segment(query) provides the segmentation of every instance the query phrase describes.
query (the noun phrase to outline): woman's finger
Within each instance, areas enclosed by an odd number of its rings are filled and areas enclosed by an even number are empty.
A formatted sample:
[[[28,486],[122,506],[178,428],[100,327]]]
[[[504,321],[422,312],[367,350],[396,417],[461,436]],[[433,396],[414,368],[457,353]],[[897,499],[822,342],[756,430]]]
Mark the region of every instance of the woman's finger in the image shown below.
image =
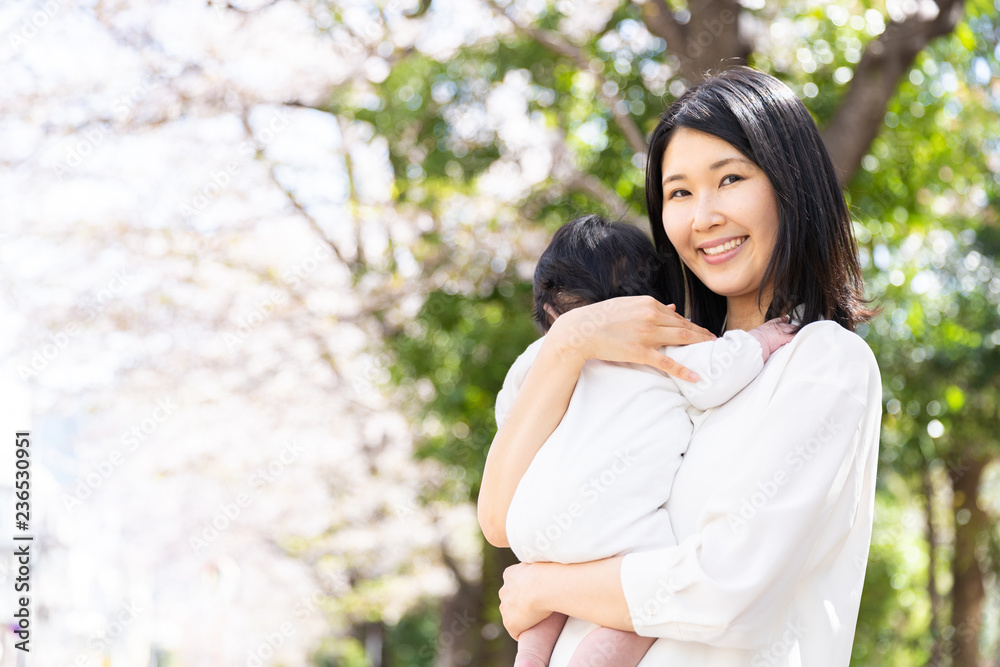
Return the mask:
[[[658,308],[660,316],[656,319],[659,326],[672,327],[691,331],[706,336],[711,340],[716,338],[714,334],[708,330],[692,322],[676,312],[676,308],[675,304],[669,304],[665,305],[654,301]]]
[[[681,364],[669,356],[658,352],[653,354],[648,364],[678,379],[693,382],[697,382],[701,378],[697,374]]]
[[[674,342],[666,344],[688,344],[700,342],[707,340],[715,340],[718,338],[713,333],[695,324],[691,323],[683,319],[680,323],[662,323],[658,325],[658,335],[669,335]]]
[[[696,325],[692,325],[692,327],[678,326],[673,324],[660,324],[655,331],[656,342],[659,346],[668,345],[686,345],[703,342],[716,340],[718,338],[714,334]]]

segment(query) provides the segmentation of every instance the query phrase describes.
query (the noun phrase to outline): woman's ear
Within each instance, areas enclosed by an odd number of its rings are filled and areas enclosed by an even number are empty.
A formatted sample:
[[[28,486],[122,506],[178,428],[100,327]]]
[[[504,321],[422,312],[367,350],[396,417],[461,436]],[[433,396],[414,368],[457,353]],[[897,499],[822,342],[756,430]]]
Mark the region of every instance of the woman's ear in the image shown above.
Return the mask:
[[[558,318],[559,314],[550,303],[545,303],[543,306],[544,311],[548,314],[550,319],[549,324],[550,326]]]

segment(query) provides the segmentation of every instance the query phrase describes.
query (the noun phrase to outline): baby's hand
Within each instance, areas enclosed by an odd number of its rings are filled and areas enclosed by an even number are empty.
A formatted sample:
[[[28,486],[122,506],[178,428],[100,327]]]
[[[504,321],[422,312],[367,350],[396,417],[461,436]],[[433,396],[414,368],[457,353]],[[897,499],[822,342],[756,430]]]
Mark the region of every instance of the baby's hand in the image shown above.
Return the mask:
[[[763,356],[763,362],[767,360],[770,354],[794,338],[794,328],[788,323],[786,318],[782,317],[771,320],[754,329],[748,331],[748,333],[754,336],[761,344]]]

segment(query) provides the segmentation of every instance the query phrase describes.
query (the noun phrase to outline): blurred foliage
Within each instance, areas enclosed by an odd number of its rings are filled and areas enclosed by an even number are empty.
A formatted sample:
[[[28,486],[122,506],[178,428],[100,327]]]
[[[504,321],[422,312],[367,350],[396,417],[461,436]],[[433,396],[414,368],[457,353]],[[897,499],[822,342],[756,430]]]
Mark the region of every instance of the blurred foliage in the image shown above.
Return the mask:
[[[367,655],[363,643],[352,637],[325,640],[311,657],[311,663],[317,667],[371,667],[372,661]]]
[[[397,356],[391,370],[391,381],[408,392],[416,403],[410,407],[421,414],[421,441],[416,455],[435,458],[459,469],[468,484],[470,501],[477,499],[485,457],[496,430],[493,408],[496,395],[512,362],[538,334],[533,322],[531,284],[504,278],[487,297],[439,292],[431,293],[414,320],[387,340]]]
[[[440,625],[440,609],[433,605],[427,605],[416,608],[406,615],[395,625],[389,628],[385,639],[386,643],[385,662],[390,665],[405,665],[413,667],[433,667],[435,655],[434,647],[437,643]]]
[[[995,161],[1000,128],[995,99],[985,85],[996,78],[996,16],[977,15],[971,6],[969,22],[921,54],[886,111],[885,129],[874,142],[851,186],[852,206],[870,289],[883,311],[867,335],[882,369],[885,402],[877,521],[885,532],[874,537],[854,655],[855,664],[923,664],[931,657],[935,643],[948,639],[958,624],[944,607],[938,635],[931,631],[925,515],[909,526],[917,530],[899,531],[899,516],[908,507],[924,505],[921,477],[934,467],[962,473],[974,461],[996,461],[1000,456],[996,429],[1000,399],[1000,273],[997,269],[1000,194]],[[943,582],[951,583],[952,546],[946,541],[935,546],[937,590],[946,595]],[[931,491],[937,502],[950,503],[948,479],[941,473]],[[937,519],[939,533],[954,533],[956,513],[944,512]],[[995,577],[1000,573],[1000,560],[983,553],[976,560]],[[995,626],[982,638],[983,646],[997,647]],[[898,474],[906,485],[888,488],[885,480]],[[993,545],[999,540],[996,528],[980,538]],[[996,498],[979,500],[980,507],[997,509]]]
[[[931,595],[950,599],[955,532],[964,526],[948,473],[972,461],[985,462],[997,474],[1000,347],[1000,147],[998,18],[991,2],[968,2],[960,26],[922,51],[890,102],[881,132],[847,187],[869,290],[882,313],[861,331],[875,351],[882,371],[885,401],[875,528],[852,665],[916,665],[950,655],[947,643],[955,632],[948,605],[932,610]],[[625,2],[602,30],[576,45],[589,58],[591,72],[518,30],[466,46],[442,63],[415,50],[394,64],[386,79],[357,88],[333,106],[340,116],[369,124],[387,139],[397,202],[445,217],[455,195],[476,196],[477,181],[515,149],[488,120],[489,95],[508,82],[527,83],[525,118],[560,135],[576,169],[594,177],[638,212],[643,211],[643,163],[630,146],[601,92],[614,94],[643,133],[650,132],[661,112],[684,88],[663,74],[662,63],[672,58],[663,41],[644,32],[637,7]],[[476,499],[485,455],[494,434],[493,401],[510,364],[536,335],[531,319],[531,285],[505,264],[501,273],[482,276],[462,290],[446,287],[430,292],[415,318],[388,336],[393,384],[413,418],[419,440],[418,454],[462,470],[468,491],[455,501]],[[888,22],[883,5],[858,1],[841,6],[804,2],[745,11],[745,18],[764,24],[763,35],[793,35],[751,55],[750,63],[781,78],[799,94],[822,128],[837,109],[865,47]],[[512,204],[533,213],[524,226],[550,230],[582,211],[604,211],[607,202],[563,185],[552,174]],[[979,536],[983,547],[974,554],[988,584],[987,618],[1000,617],[998,531],[993,525]],[[391,644],[428,641],[434,611],[416,611],[392,631]],[[568,3],[548,3],[534,26],[558,32]],[[998,651],[997,628],[988,628],[981,638],[982,650]],[[425,235],[424,242],[446,256],[449,241],[439,235]],[[1000,498],[982,497],[977,506],[996,519]],[[398,653],[398,664],[428,664]],[[931,527],[936,536],[933,548],[927,542]]]

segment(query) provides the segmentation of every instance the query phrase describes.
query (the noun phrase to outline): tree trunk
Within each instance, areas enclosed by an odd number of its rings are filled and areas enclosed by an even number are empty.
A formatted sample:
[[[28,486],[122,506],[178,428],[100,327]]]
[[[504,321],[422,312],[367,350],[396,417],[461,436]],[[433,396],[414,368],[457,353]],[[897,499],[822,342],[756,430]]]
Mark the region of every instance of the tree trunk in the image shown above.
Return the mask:
[[[484,542],[482,583],[483,593],[480,597],[480,611],[476,628],[478,642],[471,665],[486,667],[510,667],[514,661],[517,645],[503,627],[499,609],[499,601],[498,592],[503,582],[503,570],[519,561],[510,549],[499,549]]]
[[[751,46],[740,36],[739,25],[741,6],[734,0],[706,0],[702,2],[688,4],[689,14],[683,23],[665,0],[650,0],[640,6],[641,16],[649,31],[665,40],[667,47],[667,52],[678,59],[678,75],[690,84],[700,83],[707,71],[717,72],[727,67],[745,63],[751,52]]]
[[[484,542],[482,576],[478,582],[469,582],[460,577],[456,568],[452,567],[459,581],[459,590],[453,596],[442,602],[441,623],[436,644],[435,667],[511,667],[516,653],[516,643],[504,630],[499,610],[498,592],[502,584],[503,571],[509,566],[518,562],[512,551],[508,549],[498,549]]]
[[[949,475],[954,490],[955,544],[952,567],[953,579],[952,601],[953,607],[951,623],[955,630],[952,640],[953,667],[979,667],[978,647],[981,632],[985,591],[983,575],[977,555],[977,548],[985,531],[990,529],[988,517],[978,504],[978,492],[982,473],[987,460],[971,459],[958,466],[949,466]],[[968,520],[961,523],[966,517],[968,511]]]
[[[933,641],[930,658],[927,665],[941,665],[942,654],[940,617],[942,602],[936,579],[937,564],[936,551],[938,541],[934,520],[934,487],[928,462],[925,461],[921,474],[922,487],[925,498],[926,528],[926,536],[929,558],[927,587],[931,606],[930,633]]]
[[[459,590],[451,597],[442,602],[441,622],[437,640],[437,648],[435,660],[436,667],[466,667],[473,664],[472,658],[481,642],[481,600],[483,596],[483,587],[481,582],[471,583],[460,579]]]

